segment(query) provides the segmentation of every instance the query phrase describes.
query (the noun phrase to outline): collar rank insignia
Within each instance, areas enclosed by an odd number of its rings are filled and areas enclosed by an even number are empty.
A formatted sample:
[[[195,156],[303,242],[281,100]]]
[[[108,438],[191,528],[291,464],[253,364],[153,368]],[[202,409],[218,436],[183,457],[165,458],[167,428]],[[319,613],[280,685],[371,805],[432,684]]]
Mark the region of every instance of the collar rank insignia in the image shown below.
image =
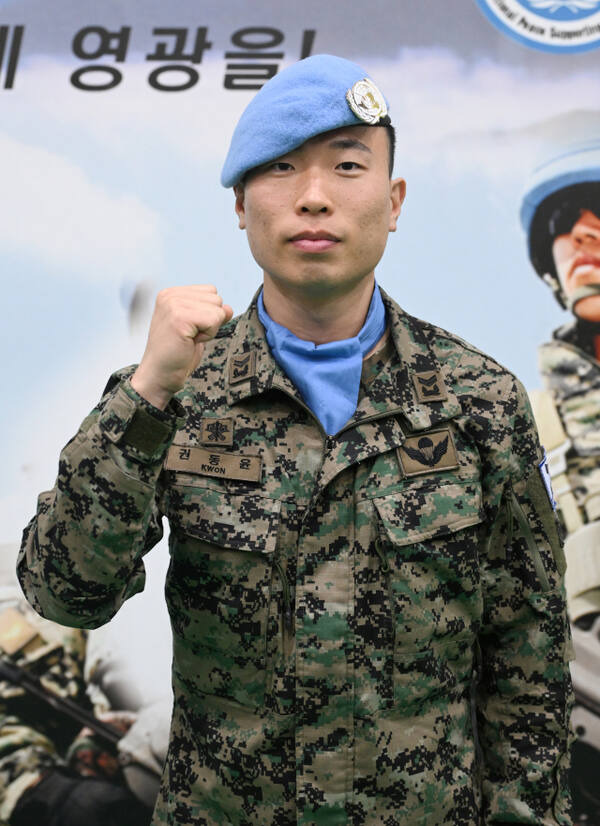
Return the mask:
[[[233,442],[233,427],[231,418],[215,419],[204,418],[201,424],[201,441],[203,444],[212,445],[232,446]]]
[[[398,456],[403,472],[408,477],[458,468],[458,462],[453,438],[449,428],[407,438],[403,445],[397,449]]]
[[[256,369],[256,354],[254,350],[249,352],[235,355],[231,358],[230,365],[229,380],[231,385],[251,378],[255,375]]]
[[[413,374],[413,382],[416,390],[418,401],[423,402],[444,401],[448,398],[444,381],[440,372],[432,370],[432,371],[417,372]]]

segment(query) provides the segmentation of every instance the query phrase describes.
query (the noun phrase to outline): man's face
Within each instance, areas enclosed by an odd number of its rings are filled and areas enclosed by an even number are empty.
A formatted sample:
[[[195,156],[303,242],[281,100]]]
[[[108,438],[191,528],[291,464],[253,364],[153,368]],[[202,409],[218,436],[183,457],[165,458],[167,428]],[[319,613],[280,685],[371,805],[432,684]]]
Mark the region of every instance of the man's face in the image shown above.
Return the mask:
[[[563,290],[568,299],[579,287],[600,284],[600,218],[590,211],[583,210],[570,232],[556,237],[552,249],[556,270]],[[579,300],[574,309],[577,316],[589,321],[600,322],[600,294]]]
[[[325,133],[309,140],[297,149],[250,172],[243,187],[235,187],[236,207],[240,227],[246,229],[252,254],[264,273],[265,281],[272,278],[281,292],[299,291],[308,296],[340,293],[372,274],[383,253],[389,232],[395,230],[405,192],[405,182],[400,179],[390,182],[388,165],[389,149],[386,129],[357,126],[343,128]]]

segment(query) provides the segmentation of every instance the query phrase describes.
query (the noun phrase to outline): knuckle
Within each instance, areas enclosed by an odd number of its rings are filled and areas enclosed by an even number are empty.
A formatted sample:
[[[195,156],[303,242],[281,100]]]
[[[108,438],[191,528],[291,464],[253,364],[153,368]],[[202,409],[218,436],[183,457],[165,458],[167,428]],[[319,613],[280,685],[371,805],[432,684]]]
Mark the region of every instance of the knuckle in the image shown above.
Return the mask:
[[[178,302],[178,288],[169,287],[163,289],[157,294],[156,305],[162,309],[168,309]]]

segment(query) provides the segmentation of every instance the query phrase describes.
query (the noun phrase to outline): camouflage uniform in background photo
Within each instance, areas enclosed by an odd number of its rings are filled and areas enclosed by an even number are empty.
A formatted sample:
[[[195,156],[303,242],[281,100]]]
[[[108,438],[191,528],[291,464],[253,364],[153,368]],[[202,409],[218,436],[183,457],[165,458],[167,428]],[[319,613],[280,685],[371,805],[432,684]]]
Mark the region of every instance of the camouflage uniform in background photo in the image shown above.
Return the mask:
[[[567,563],[566,590],[576,656],[572,669],[576,700],[572,721],[578,735],[573,754],[572,782],[576,812],[581,823],[600,823],[600,794],[598,787],[600,764],[600,141],[595,139],[561,146],[536,169],[524,195],[521,218],[527,236],[531,262],[539,276],[550,286],[559,304],[573,314],[573,319],[554,331],[552,339],[539,347],[539,365],[545,389],[530,394],[542,442],[547,449],[557,506],[566,536],[565,549]]]
[[[124,603],[145,587],[145,556],[161,537],[163,516],[169,520],[171,560],[165,589],[173,633],[174,708],[169,747],[153,826],[500,826],[511,823],[570,826],[570,638],[563,591],[564,556],[542,471],[543,458],[527,396],[520,382],[498,363],[455,336],[407,314],[373,282],[372,305],[379,297],[384,330],[375,347],[358,357],[356,405],[344,424],[329,432],[274,355],[257,294],[246,312],[227,322],[206,342],[200,363],[162,410],[134,388],[138,367],[113,374],[100,401],[62,452],[55,487],[39,495],[37,512],[25,530],[17,567],[26,597],[40,614],[73,627],[95,628],[110,620]],[[337,175],[354,174],[356,135],[380,151],[384,137],[364,124],[389,124],[381,94],[357,65],[323,54],[300,62],[270,79],[242,116],[246,136],[229,151],[239,170],[223,180],[229,187],[249,169],[285,155],[274,174],[284,180],[292,161],[326,152]],[[312,210],[324,223],[332,212],[319,203],[298,210],[298,224]],[[344,182],[364,197],[369,178]],[[340,223],[353,198],[335,201]]]
[[[122,769],[116,744],[131,724],[134,715],[110,714],[108,728],[111,740],[106,740],[84,725],[86,714],[101,731],[104,725],[95,716],[85,676],[88,633],[78,629],[64,627],[44,619],[34,612],[21,595],[14,573],[15,547],[2,545],[0,580],[0,825],[9,826],[147,826],[151,812],[132,795]],[[107,699],[95,684],[95,698],[101,708],[107,712]],[[78,711],[83,713],[84,721],[78,718]]]

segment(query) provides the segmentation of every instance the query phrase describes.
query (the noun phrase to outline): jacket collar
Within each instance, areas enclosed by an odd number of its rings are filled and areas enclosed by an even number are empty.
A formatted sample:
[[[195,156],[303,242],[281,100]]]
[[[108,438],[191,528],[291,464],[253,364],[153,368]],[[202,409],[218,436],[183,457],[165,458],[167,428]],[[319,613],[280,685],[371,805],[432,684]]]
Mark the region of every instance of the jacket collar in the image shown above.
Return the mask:
[[[371,382],[344,430],[367,421],[393,415],[401,415],[408,421],[411,430],[422,430],[459,415],[461,408],[448,376],[442,369],[428,342],[423,322],[408,315],[382,290],[382,294],[396,351],[388,367]],[[226,369],[228,403],[232,404],[277,388],[302,403],[302,399],[297,389],[273,359],[257,311],[256,303],[258,290],[247,311],[239,317],[232,339]]]
[[[455,393],[449,371],[442,368],[428,339],[427,332],[432,339],[436,333],[435,329],[416,318],[407,314],[386,294],[382,292],[388,313],[392,336],[395,346],[397,358],[391,371],[394,396],[413,430],[422,430],[438,423],[458,416],[461,412],[461,406]],[[371,397],[375,392],[372,385],[370,389]]]
[[[256,292],[246,312],[239,317],[233,334],[228,358],[226,366],[227,400],[230,405],[264,393],[273,388],[279,389],[302,403],[302,399],[296,387],[275,361],[272,355],[261,323],[258,317],[257,300],[261,287]]]

